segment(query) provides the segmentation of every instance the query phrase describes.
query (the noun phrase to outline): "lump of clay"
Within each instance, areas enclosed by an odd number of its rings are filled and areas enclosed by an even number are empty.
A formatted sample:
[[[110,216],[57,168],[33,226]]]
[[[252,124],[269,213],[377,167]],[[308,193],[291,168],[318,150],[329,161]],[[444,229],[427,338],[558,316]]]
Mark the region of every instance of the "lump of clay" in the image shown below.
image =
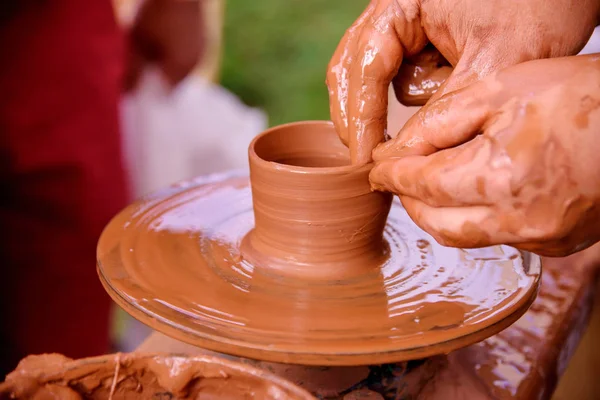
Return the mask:
[[[0,386],[0,399],[23,399],[44,400],[48,399],[77,400],[85,399],[112,400],[145,399],[167,400],[186,399],[202,400],[225,399],[303,400],[314,399],[310,394],[288,382],[267,372],[244,364],[232,362],[215,357],[204,356],[190,357],[134,353],[110,355],[78,360],[73,360],[57,354],[30,356],[22,360],[15,371],[11,372]]]

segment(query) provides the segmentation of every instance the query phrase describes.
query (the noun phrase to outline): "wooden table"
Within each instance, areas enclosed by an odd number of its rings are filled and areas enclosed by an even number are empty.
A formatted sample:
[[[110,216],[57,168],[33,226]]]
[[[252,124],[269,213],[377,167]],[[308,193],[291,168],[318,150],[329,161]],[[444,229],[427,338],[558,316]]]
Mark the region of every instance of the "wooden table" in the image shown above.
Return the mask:
[[[554,259],[544,259],[542,281],[539,295],[528,312],[512,326],[500,333],[482,342],[454,352],[448,355],[433,358],[412,370],[398,382],[398,393],[423,399],[551,399],[559,379],[564,372],[586,328],[591,313],[596,284],[597,272],[600,266],[600,245],[566,258]],[[139,351],[197,354],[206,351],[172,339],[155,332],[140,346]],[[422,382],[412,385],[413,389],[405,387],[407,382]],[[287,375],[288,379],[294,381],[294,376]],[[348,395],[345,399],[357,398]],[[589,370],[589,376],[593,377],[593,372]]]

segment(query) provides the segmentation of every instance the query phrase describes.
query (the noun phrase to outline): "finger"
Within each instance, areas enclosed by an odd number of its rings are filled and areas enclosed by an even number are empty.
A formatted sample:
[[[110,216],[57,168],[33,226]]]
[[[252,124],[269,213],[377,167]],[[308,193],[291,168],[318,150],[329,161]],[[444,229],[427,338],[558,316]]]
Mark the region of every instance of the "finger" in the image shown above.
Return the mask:
[[[330,115],[339,136],[343,143],[348,146],[348,87],[349,69],[357,49],[357,38],[366,21],[370,18],[375,9],[377,1],[373,0],[349,29],[346,31],[329,63],[326,78],[326,84],[328,88],[330,109]]]
[[[404,196],[401,199],[402,204],[413,221],[418,226],[433,237],[440,245],[451,247],[470,248],[483,247],[488,246],[496,243],[497,238],[485,229],[483,222],[487,220],[493,212],[490,208],[483,206],[459,207],[446,207],[438,208],[432,207],[419,200]]]
[[[514,245],[524,241],[512,232],[502,229],[502,217],[493,207],[481,206],[457,207],[432,207],[416,199],[408,197],[401,197],[402,204],[415,224],[432,236],[438,243],[444,246],[462,248],[477,248],[503,244]]]
[[[515,52],[509,52],[503,51],[495,46],[484,46],[480,41],[476,41],[477,46],[470,46],[461,56],[459,61],[448,78],[441,86],[439,90],[432,96],[431,100],[435,101],[449,93],[462,89],[477,82],[481,81],[510,66],[525,62],[531,58],[530,54]]]
[[[456,207],[432,207],[416,199],[405,196],[400,197],[403,206],[414,223],[430,235],[440,244],[444,246],[460,248],[477,248],[498,245],[508,245],[543,256],[552,257],[562,257],[583,249],[575,247],[570,241],[562,242],[558,240],[545,240],[534,241],[526,239],[510,230],[503,229],[502,219],[508,216],[490,207],[482,206]]]
[[[349,103],[348,107],[349,123],[348,135],[350,154],[353,163],[360,165],[370,162],[372,150],[380,143],[384,141],[387,122],[387,110],[388,106],[387,89],[392,78],[386,69],[390,70],[398,67],[402,56],[401,44],[388,45],[389,51],[385,56],[378,54],[374,58],[395,57],[397,59],[386,66],[384,61],[379,62],[375,61],[368,66],[369,60],[365,59],[371,57],[378,46],[373,36],[367,44],[363,45],[359,51],[363,58],[353,65],[349,87]]]
[[[396,137],[394,141],[388,142],[377,148],[373,155],[375,160],[393,156],[416,155],[427,155],[444,148],[455,146],[473,137],[481,127],[494,107],[493,102],[498,103],[507,94],[501,95],[503,91],[500,85],[495,83],[495,73],[508,66],[518,62],[520,56],[512,56],[498,59],[497,55],[486,55],[484,51],[475,51],[471,50],[468,54],[464,54],[450,75],[428,101],[427,105],[417,112]]]
[[[427,156],[410,156],[399,158],[392,158],[376,163],[370,174],[369,179],[374,190],[390,191],[400,196],[407,196],[418,200],[432,207],[459,207],[477,205],[493,205],[510,191],[510,180],[507,172],[497,172],[491,166],[491,161],[497,153],[497,145],[495,141],[486,136],[480,136],[459,147],[443,150]]]
[[[388,158],[414,155],[426,155],[431,154],[438,150],[453,147],[470,140],[478,134],[495,109],[491,101],[497,90],[485,81],[476,83],[463,89],[449,93],[435,101],[431,102],[419,110],[405,125],[396,138],[380,145],[373,151],[373,160],[380,161]]]
[[[533,221],[529,223],[537,229],[523,229],[528,235],[521,234],[523,240],[519,243],[513,244],[517,248],[535,253],[539,255],[550,257],[564,257],[574,253],[583,251],[597,242],[597,237],[589,234],[587,230],[582,228],[582,224],[559,216],[555,216],[554,220],[560,224],[548,233],[548,230],[540,229],[540,224]],[[600,247],[597,247],[597,249],[589,253],[596,254]],[[547,218],[548,221],[552,221],[552,218]]]
[[[397,74],[392,81],[395,94],[399,102],[407,106],[423,106],[439,89],[448,78],[452,72],[452,67],[445,59],[437,49],[430,44],[423,51],[412,57],[405,58]]]
[[[440,244],[444,246],[460,248],[477,248],[498,245],[507,245],[542,256],[551,257],[564,257],[584,249],[576,246],[573,242],[556,240],[528,240],[512,231],[503,229],[502,218],[507,216],[490,207],[482,206],[460,207],[432,207],[416,199],[404,196],[399,198],[405,209],[415,224],[429,234]]]
[[[532,252],[541,256],[550,257],[564,257],[570,255],[583,249],[578,248],[569,242],[565,244],[556,242],[529,242],[525,243],[517,243],[512,246],[521,250]]]
[[[473,69],[468,62],[461,60],[441,84],[438,90],[431,95],[431,100],[434,101],[446,95],[446,94],[460,90],[479,81],[488,74]]]
[[[406,15],[396,0],[381,0],[378,5],[370,21],[361,32],[358,41],[358,50],[349,71],[348,90],[348,126],[351,159],[354,164],[364,164],[370,162],[372,149],[384,140],[387,117],[387,97],[389,85],[396,74],[401,63],[405,48],[412,50],[425,45],[424,35],[416,17],[408,20]]]

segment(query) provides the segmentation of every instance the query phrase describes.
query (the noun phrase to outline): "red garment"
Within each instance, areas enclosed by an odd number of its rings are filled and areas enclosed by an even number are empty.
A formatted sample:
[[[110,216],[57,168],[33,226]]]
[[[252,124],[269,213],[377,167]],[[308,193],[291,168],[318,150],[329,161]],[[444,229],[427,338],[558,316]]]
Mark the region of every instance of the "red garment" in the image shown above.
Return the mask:
[[[124,43],[115,20],[110,0],[4,0],[0,9],[0,107],[0,251],[2,292],[0,299],[0,353],[1,367],[13,369],[19,358],[32,353],[59,352],[73,358],[100,354],[109,350],[109,322],[110,300],[102,288],[95,271],[96,241],[107,221],[125,205],[127,194],[121,155],[118,115]]]

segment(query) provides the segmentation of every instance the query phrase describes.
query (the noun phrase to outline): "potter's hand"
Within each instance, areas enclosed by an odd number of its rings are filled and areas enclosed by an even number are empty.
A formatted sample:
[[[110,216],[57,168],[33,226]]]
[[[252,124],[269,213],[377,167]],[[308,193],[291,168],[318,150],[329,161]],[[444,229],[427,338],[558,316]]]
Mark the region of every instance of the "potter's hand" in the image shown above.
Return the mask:
[[[582,249],[600,240],[600,97],[600,55],[592,55],[532,61],[507,68],[467,87],[429,103],[406,124],[398,137],[377,147],[373,153],[375,164],[370,177],[373,187],[397,193],[414,221],[442,244],[457,247],[477,247],[503,243],[549,256],[565,255]],[[428,155],[419,154],[423,144],[440,150]]]
[[[327,78],[330,99],[331,117],[343,142],[349,146],[353,162],[359,164],[370,162],[372,149],[384,140],[386,123],[388,86],[392,80],[402,103],[422,103],[438,89],[437,97],[473,82],[499,69],[528,60],[573,55],[583,47],[596,25],[600,4],[597,0],[495,0],[483,2],[479,0],[371,0],[369,6],[344,36],[329,64]],[[445,59],[454,67],[453,72]]]
[[[128,90],[134,88],[145,65],[153,64],[158,66],[171,84],[175,85],[185,78],[197,64],[201,56],[204,43],[201,13],[201,0],[145,0],[130,31],[130,42],[129,61],[125,85]]]
[[[384,129],[386,125],[388,87],[400,66],[403,56],[415,54],[422,50],[428,41],[419,18],[420,11],[417,0],[371,0],[370,4],[356,22],[347,30],[331,60],[328,67],[327,82],[329,93],[331,118],[342,141],[349,147],[352,163],[363,164],[371,161],[371,150],[384,139]]]

